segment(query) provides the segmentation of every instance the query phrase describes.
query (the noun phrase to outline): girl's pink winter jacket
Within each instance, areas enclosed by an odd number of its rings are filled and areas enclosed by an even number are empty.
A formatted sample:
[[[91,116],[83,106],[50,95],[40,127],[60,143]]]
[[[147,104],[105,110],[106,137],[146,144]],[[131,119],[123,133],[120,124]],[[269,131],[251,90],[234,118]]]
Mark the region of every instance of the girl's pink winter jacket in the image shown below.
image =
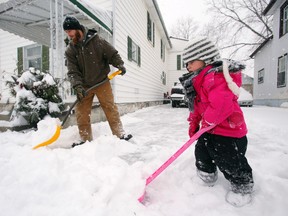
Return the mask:
[[[239,138],[244,137],[247,133],[247,129],[242,110],[241,109],[237,101],[238,97],[232,93],[232,92],[228,87],[227,83],[224,77],[223,72],[214,71],[207,73],[212,67],[211,65],[207,65],[197,76],[192,79],[193,86],[197,94],[194,101],[194,111],[190,113],[189,119],[191,120],[190,125],[193,124],[196,129],[199,124],[201,120],[202,124],[202,128],[210,124],[216,124],[213,130],[209,131],[209,133],[225,136]],[[242,82],[241,77],[241,71],[230,73],[230,74],[234,82],[240,87]]]

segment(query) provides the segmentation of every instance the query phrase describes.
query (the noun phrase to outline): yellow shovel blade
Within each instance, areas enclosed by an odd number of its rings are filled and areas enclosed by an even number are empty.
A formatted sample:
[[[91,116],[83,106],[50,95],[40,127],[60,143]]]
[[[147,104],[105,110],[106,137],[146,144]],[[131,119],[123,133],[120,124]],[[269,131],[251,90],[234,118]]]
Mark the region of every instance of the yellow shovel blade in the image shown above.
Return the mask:
[[[52,137],[48,140],[35,146],[35,147],[32,148],[35,149],[36,149],[40,147],[46,146],[52,143],[57,140],[60,135],[61,126],[57,125],[56,131]]]

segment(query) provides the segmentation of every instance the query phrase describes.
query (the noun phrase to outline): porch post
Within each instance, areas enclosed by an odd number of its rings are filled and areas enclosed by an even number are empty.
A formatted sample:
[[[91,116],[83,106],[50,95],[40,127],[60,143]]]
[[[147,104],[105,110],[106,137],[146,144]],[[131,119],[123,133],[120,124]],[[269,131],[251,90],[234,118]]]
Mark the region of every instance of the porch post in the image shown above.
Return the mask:
[[[63,82],[65,77],[64,72],[65,63],[64,56],[64,30],[63,32],[62,26],[64,15],[64,1],[62,0],[51,0],[50,3],[50,46],[51,50],[50,55],[50,72],[60,83],[59,87],[60,93],[63,99],[64,99],[64,95]]]

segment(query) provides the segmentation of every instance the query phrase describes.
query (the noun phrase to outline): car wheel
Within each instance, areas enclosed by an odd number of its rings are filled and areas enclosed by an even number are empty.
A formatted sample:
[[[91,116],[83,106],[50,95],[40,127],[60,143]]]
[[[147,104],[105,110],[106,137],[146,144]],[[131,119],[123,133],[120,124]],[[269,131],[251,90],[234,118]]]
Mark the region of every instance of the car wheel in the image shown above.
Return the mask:
[[[174,101],[172,101],[172,106],[174,109],[177,105],[178,104]]]

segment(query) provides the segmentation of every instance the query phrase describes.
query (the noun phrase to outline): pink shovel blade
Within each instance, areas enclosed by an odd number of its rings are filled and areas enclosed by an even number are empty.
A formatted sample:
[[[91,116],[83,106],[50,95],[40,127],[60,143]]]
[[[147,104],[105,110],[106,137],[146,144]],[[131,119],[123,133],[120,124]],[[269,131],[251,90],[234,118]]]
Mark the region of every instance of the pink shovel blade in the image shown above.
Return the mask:
[[[146,192],[145,189],[143,193],[138,199],[138,201],[143,204],[145,199]]]

